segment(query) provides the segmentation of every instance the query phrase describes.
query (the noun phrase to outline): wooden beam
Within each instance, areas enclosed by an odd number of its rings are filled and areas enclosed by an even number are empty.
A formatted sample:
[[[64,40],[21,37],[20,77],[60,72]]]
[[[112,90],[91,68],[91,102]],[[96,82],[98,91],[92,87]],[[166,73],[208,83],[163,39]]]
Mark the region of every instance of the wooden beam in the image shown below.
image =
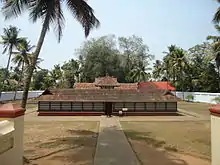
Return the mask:
[[[92,111],[94,111],[94,102],[92,102]]]
[[[60,102],[60,109],[62,112],[62,102]]]
[[[167,111],[167,102],[165,102],[165,111]]]

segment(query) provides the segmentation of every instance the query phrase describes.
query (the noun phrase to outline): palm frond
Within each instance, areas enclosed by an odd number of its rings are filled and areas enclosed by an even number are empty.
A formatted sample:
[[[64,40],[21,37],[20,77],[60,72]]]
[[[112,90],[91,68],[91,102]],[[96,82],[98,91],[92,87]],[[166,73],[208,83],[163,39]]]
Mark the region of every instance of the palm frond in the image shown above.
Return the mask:
[[[58,41],[59,43],[62,36],[62,29],[64,28],[64,24],[65,20],[63,14],[61,3],[63,1],[57,0],[46,0],[48,1],[42,0],[40,0],[32,4],[30,16],[33,22],[35,22],[40,18],[45,19],[46,15],[47,15],[49,19],[49,23],[52,23],[54,26],[54,31],[56,32],[58,39]],[[49,31],[49,26],[48,29]]]
[[[36,1],[34,0],[4,0],[2,10],[3,14],[5,17],[5,19],[9,19],[13,17],[16,17],[22,14],[23,11],[28,8],[33,1]]]
[[[213,21],[216,25],[217,24],[220,22],[220,7],[219,7],[214,15]]]
[[[99,27],[100,23],[99,21],[94,14],[93,8],[89,6],[85,0],[66,0],[67,5],[69,9],[76,18],[80,23],[84,29],[85,36],[87,37],[92,29],[95,28]]]

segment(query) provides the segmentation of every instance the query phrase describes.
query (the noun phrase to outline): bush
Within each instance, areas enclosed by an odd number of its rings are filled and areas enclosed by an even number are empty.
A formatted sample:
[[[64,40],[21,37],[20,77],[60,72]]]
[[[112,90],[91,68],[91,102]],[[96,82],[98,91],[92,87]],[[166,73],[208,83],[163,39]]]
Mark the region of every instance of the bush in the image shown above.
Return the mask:
[[[187,101],[191,101],[191,103],[194,99],[194,96],[193,95],[189,95],[186,97]]]
[[[216,97],[213,99],[211,100],[213,101],[217,104],[220,104],[220,97]]]

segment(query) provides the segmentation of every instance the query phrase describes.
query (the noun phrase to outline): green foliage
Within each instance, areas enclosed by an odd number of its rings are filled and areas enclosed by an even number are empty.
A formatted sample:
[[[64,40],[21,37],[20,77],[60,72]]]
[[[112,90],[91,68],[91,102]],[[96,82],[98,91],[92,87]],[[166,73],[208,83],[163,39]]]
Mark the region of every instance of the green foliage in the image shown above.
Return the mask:
[[[194,96],[193,95],[189,95],[185,98],[189,101],[193,101],[194,100]]]
[[[217,104],[220,104],[220,97],[216,97],[211,101],[213,101]]]
[[[149,63],[153,56],[149,54],[148,46],[144,44],[142,38],[136,36],[124,37],[120,37],[117,39],[114,35],[110,35],[94,39],[92,39],[84,43],[81,48],[77,52],[82,72],[81,77],[81,81],[89,82],[93,82],[96,77],[104,76],[106,75],[113,76],[118,78],[119,82],[136,82],[140,80],[147,80],[149,77],[149,73],[146,73]]]
[[[213,54],[213,49],[212,44],[206,42],[203,43],[195,46],[186,51],[174,45],[168,46],[168,52],[165,52],[165,55],[162,61],[156,60],[153,67],[153,76],[155,80],[164,81],[168,81],[172,82],[175,86],[177,90],[186,91],[214,92],[218,92],[219,90],[218,86],[219,81],[218,70],[212,58]]]

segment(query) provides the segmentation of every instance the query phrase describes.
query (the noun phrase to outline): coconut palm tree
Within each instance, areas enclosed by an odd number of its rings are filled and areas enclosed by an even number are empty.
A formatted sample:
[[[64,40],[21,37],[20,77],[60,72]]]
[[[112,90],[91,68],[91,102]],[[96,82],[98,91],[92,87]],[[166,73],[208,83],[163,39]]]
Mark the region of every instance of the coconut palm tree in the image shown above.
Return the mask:
[[[208,58],[211,60],[215,60],[215,62],[217,69],[218,73],[219,89],[220,91],[220,37],[218,36],[209,36],[208,35],[207,40],[211,40],[213,41],[212,46],[212,53]],[[219,25],[215,25],[215,29],[216,28],[219,33],[220,31],[220,27]]]
[[[176,71],[174,67],[173,66],[173,59],[175,55],[174,53],[177,48],[177,46],[175,45],[170,45],[172,46],[168,46],[168,52],[162,52],[166,55],[165,56],[163,60],[164,62],[162,67],[162,71],[166,72],[165,73],[165,76],[168,81],[170,81],[171,77],[172,78],[174,83],[175,83],[176,75]]]
[[[148,68],[145,68],[144,66],[140,67],[135,67],[135,68],[131,70],[130,74],[131,80],[135,81],[133,82],[138,82],[150,80],[148,79],[151,77],[150,73],[145,72],[152,69]]]
[[[34,47],[35,46],[31,46],[30,41],[27,41],[24,37],[19,44],[17,46],[17,52],[13,52],[14,56],[15,55],[12,59],[12,62],[17,65],[18,68],[21,68],[21,71],[20,80],[22,80],[24,72],[25,64],[26,66],[30,64],[31,57],[32,53],[31,52]]]
[[[19,31],[20,31],[17,27],[13,26],[9,26],[9,28],[3,28],[3,35],[1,36],[1,40],[0,44],[2,44],[4,49],[3,50],[3,54],[8,53],[8,60],[6,68],[5,80],[8,76],[9,68],[11,60],[11,58],[13,50],[14,49],[16,48],[21,40],[22,39],[18,37]]]
[[[220,22],[220,7],[218,7],[218,8],[215,14],[214,13],[213,21],[216,25],[217,24]],[[219,3],[220,3],[220,0],[215,0]]]
[[[35,65],[39,56],[46,34],[50,28],[51,24],[55,25],[53,29],[57,32],[58,40],[59,41],[61,40],[62,32],[64,25],[64,18],[62,5],[65,3],[70,11],[77,20],[82,26],[84,30],[86,38],[92,29],[99,26],[99,20],[95,17],[93,9],[89,6],[85,0],[28,0],[13,0],[9,1],[3,0],[3,13],[6,19],[12,17],[18,16],[24,12],[22,11],[28,10],[32,21],[35,22],[39,19],[43,19],[42,29],[34,52],[34,56],[33,63],[28,69],[28,75],[25,80],[24,92],[23,93],[21,106],[25,108],[27,100],[28,92]]]
[[[163,68],[162,63],[160,60],[156,60],[156,62],[154,64],[153,69],[154,67],[153,74],[154,79],[159,79],[159,81],[162,77],[162,72],[163,72],[162,68],[163,70],[162,66]]]
[[[173,53],[174,56],[173,57],[171,60],[173,65],[173,70],[175,70],[176,76],[176,77],[179,81],[180,83],[181,81],[181,85],[183,97],[184,100],[184,69],[190,68],[189,67],[187,60],[185,51],[183,49],[177,48]]]

